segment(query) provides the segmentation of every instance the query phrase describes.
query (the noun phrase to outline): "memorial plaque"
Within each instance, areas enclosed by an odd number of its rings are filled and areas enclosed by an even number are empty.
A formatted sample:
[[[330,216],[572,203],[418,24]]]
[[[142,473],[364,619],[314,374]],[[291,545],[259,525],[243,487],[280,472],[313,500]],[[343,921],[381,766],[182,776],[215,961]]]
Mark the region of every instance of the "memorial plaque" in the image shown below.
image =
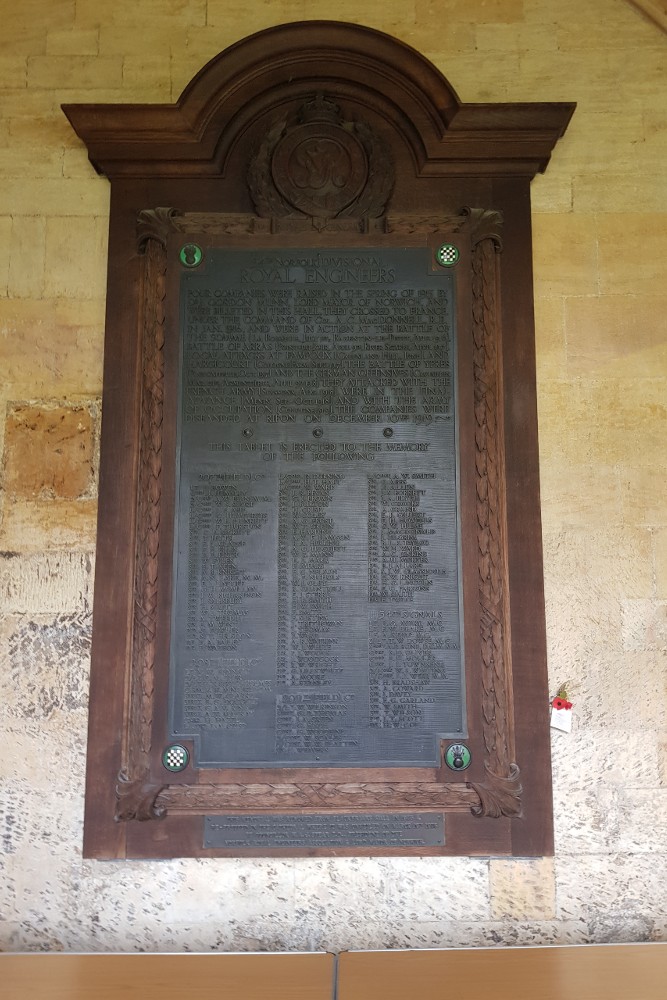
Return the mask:
[[[198,767],[437,765],[440,739],[466,735],[462,644],[455,379],[454,279],[451,271],[435,264],[432,250],[416,248],[259,251],[207,249],[197,270],[184,269],[180,281],[181,354],[175,573],[171,652],[171,736],[193,739]]]
[[[416,848],[445,845],[443,814],[421,812],[417,813],[368,813],[319,815],[315,814],[230,815],[206,816],[204,824],[204,846],[230,849],[261,848],[375,847]]]
[[[171,105],[69,105],[64,108],[97,170],[112,180],[84,857],[125,858],[356,854],[536,856],[553,851],[539,495],[531,260],[530,178],[543,170],[573,111],[573,104],[463,103],[437,67],[400,41],[360,24],[293,22],[253,34],[211,60]]]

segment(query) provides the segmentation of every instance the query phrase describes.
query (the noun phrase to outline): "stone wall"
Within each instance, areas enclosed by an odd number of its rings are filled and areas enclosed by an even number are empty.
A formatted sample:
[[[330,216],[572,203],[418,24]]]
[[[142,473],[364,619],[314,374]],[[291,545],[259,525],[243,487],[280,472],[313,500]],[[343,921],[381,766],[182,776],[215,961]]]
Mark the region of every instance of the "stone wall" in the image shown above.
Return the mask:
[[[81,859],[87,684],[95,526],[97,447],[102,354],[108,183],[95,175],[59,107],[62,102],[172,102],[205,61],[242,36],[281,21],[332,16],[323,0],[199,0],[25,0],[20,4],[1,1],[0,67],[0,396],[3,493],[0,527],[0,716],[4,737],[0,759],[0,949],[160,950],[333,949],[634,940],[667,938],[667,378],[667,221],[664,194],[667,118],[663,92],[667,50],[664,33],[624,0],[367,0],[362,20],[413,45],[439,66],[465,101],[577,100],[580,106],[545,175],[533,182],[539,399],[548,635],[552,687],[568,679],[576,713],[572,735],[554,734],[556,859],[198,860],[140,863],[87,862]],[[340,20],[357,20],[359,3],[339,0],[334,13]]]

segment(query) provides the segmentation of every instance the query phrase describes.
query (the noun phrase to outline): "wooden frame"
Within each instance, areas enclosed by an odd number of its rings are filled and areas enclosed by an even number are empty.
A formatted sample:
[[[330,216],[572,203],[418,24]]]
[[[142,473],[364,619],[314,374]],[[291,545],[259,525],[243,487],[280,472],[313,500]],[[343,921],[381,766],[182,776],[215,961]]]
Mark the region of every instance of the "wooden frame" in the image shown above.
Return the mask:
[[[84,854],[95,857],[211,856],[229,851],[202,848],[203,815],[215,813],[434,811],[448,814],[445,848],[274,850],[274,854],[549,854],[553,850],[534,376],[529,185],[569,121],[573,105],[462,105],[445,79],[417,53],[383,34],[346,23],[306,22],[268,30],[241,42],[216,58],[194,79],[175,106],[67,106],[64,110],[89,149],[91,160],[112,182],[100,504]],[[170,241],[193,237],[229,246],[436,245],[435,239],[454,236],[462,251],[458,322],[465,338],[468,375],[461,386],[467,491],[464,553],[469,721],[476,762],[466,774],[454,775],[444,767],[364,770],[198,771],[190,766],[175,777],[162,768],[161,751],[167,738],[165,700],[168,647],[175,437],[171,354],[177,334],[167,274]],[[356,203],[334,217],[288,205],[269,180],[270,139],[300,106],[322,93],[333,98],[364,133],[371,168]],[[393,161],[392,177],[379,166]]]

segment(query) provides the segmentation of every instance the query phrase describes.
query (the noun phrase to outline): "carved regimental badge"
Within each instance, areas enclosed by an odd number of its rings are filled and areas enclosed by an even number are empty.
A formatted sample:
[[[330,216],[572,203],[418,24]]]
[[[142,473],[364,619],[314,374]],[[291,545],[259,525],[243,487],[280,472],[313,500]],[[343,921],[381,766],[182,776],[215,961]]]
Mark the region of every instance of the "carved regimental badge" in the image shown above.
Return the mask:
[[[249,166],[248,183],[257,214],[264,217],[306,216],[318,221],[341,217],[377,217],[383,214],[394,183],[393,165],[388,147],[364,122],[344,121],[340,107],[321,93],[303,105],[294,118],[281,120],[269,130]]]

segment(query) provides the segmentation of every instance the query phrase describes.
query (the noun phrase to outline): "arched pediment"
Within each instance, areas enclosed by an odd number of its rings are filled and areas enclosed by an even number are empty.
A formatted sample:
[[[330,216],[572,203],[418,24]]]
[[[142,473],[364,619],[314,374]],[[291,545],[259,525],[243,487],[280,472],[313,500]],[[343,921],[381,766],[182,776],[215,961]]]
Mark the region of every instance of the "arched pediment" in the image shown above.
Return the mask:
[[[545,169],[553,147],[569,121],[574,105],[537,103],[495,104],[464,104],[439,70],[417,51],[384,33],[360,25],[328,21],[311,21],[286,24],[264,30],[239,42],[217,55],[193,78],[174,105],[88,104],[64,105],[64,111],[86,146],[95,169],[109,177],[224,177],[232,150],[254,125],[292,111],[319,91],[336,96],[353,116],[384,122],[409,152],[416,176],[507,174],[530,176]]]

